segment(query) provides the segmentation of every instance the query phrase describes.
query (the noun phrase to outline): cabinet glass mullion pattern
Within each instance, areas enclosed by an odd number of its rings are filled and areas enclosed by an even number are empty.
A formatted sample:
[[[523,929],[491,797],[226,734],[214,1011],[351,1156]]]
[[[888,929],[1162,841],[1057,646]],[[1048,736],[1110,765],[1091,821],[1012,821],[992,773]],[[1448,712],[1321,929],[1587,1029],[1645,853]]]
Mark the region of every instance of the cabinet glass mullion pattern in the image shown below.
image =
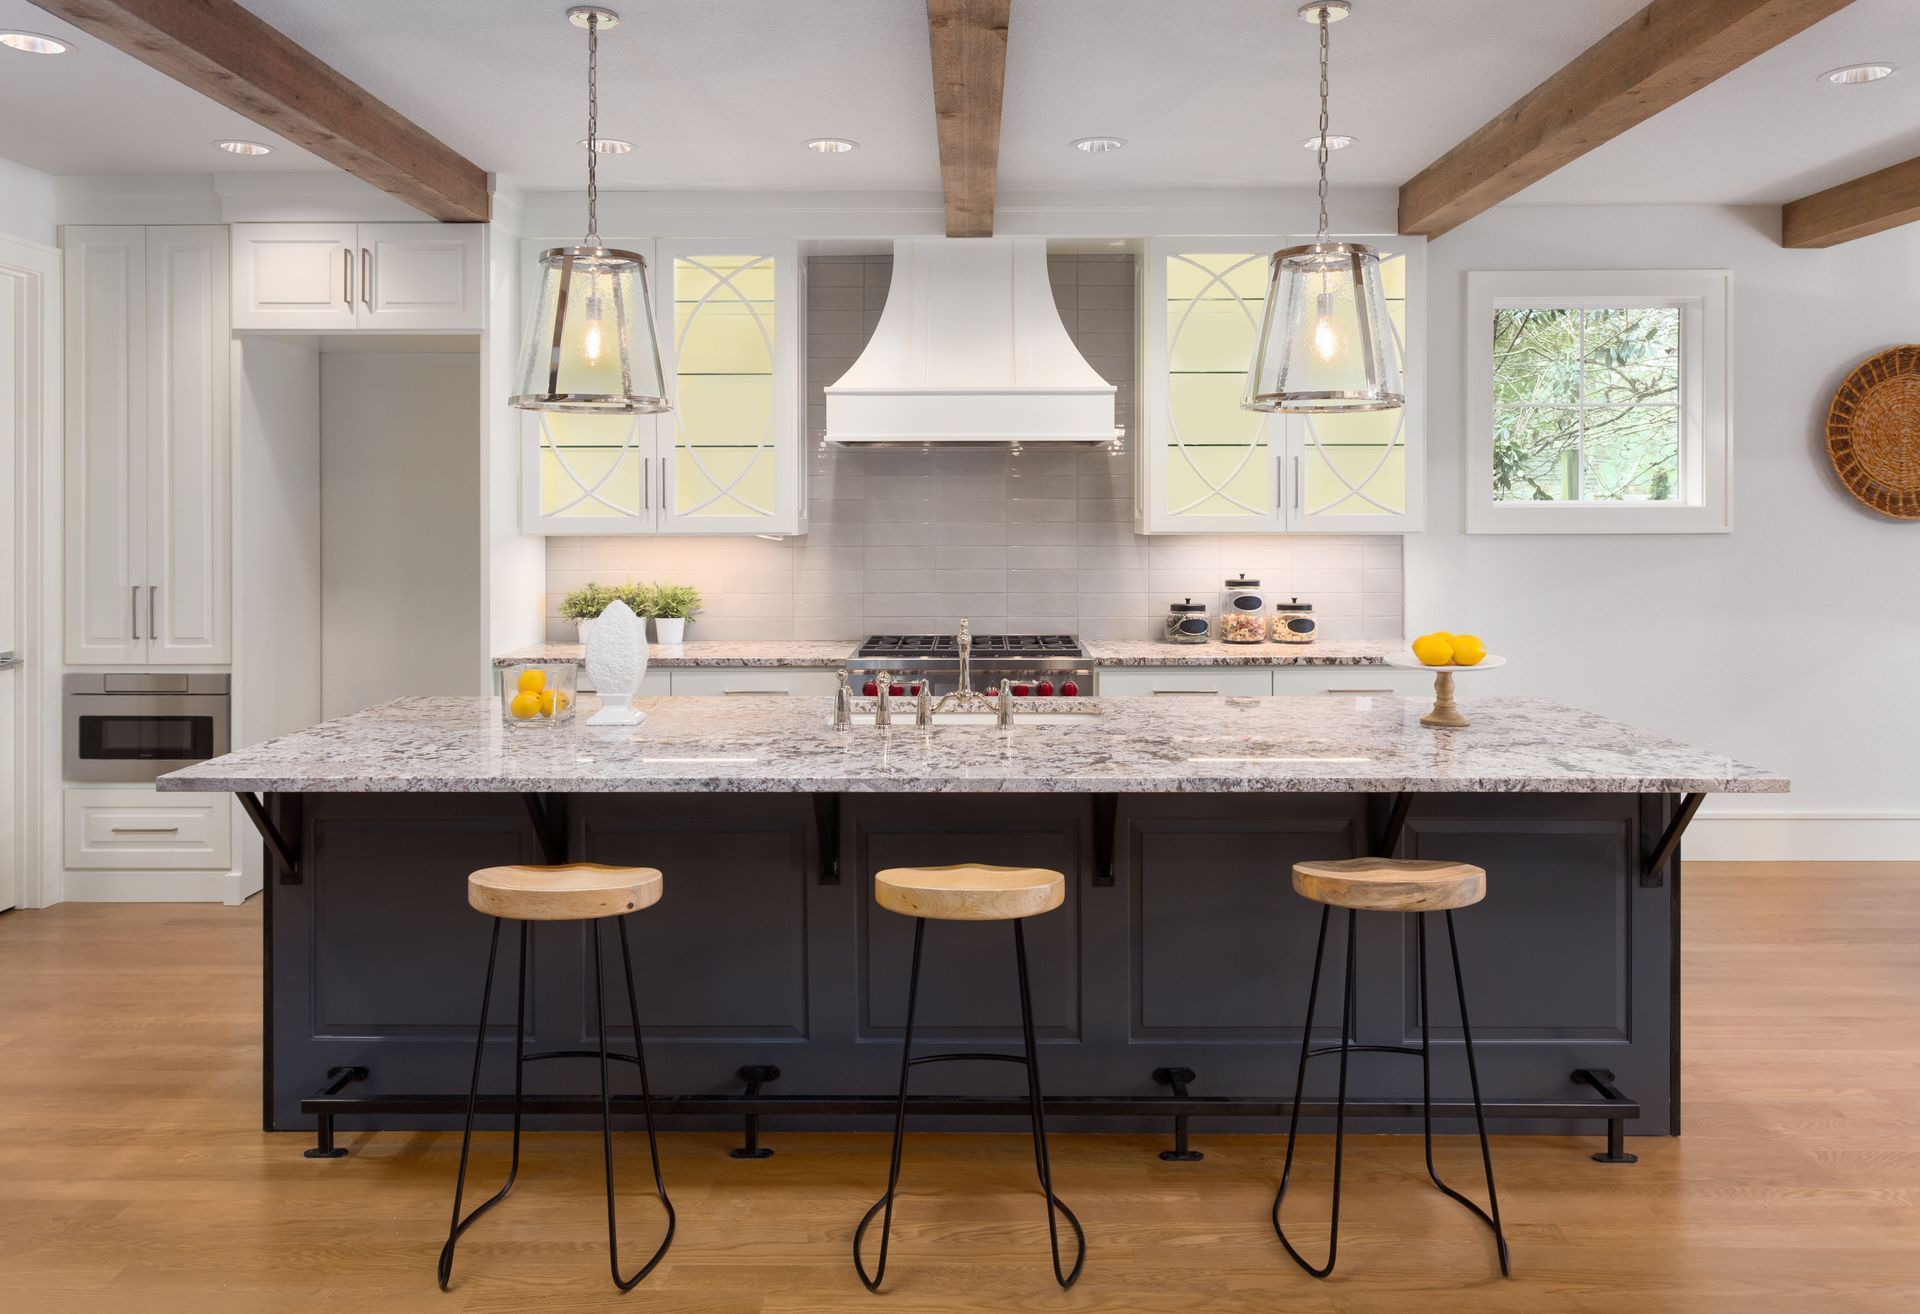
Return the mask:
[[[773,521],[779,506],[776,348],[780,326],[776,310],[777,268],[773,254],[675,255],[671,264],[674,410],[669,515],[682,518],[749,518]]]
[[[1270,252],[1175,252],[1165,255],[1167,358],[1164,451],[1164,487],[1158,491],[1168,518],[1268,518],[1274,513],[1274,489],[1267,417],[1241,408],[1247,371],[1264,313]]]
[[[1401,517],[1408,511],[1407,408],[1382,411],[1308,414],[1297,416],[1302,435],[1297,508],[1307,516],[1352,516]],[[1404,368],[1407,358],[1407,255],[1382,251],[1379,255],[1385,301],[1394,339],[1394,349]]]

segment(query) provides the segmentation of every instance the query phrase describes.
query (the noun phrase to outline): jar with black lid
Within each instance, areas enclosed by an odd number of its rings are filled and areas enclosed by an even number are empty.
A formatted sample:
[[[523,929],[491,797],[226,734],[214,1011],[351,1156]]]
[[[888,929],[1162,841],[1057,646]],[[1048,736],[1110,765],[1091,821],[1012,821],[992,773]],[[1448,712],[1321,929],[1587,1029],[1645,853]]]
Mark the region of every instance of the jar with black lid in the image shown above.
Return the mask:
[[[1275,602],[1270,630],[1271,640],[1279,643],[1302,644],[1315,642],[1316,630],[1312,604],[1302,603],[1296,597],[1287,602]]]
[[[1258,579],[1238,575],[1225,581],[1219,632],[1222,641],[1230,643],[1260,643],[1266,638],[1265,602]]]
[[[1171,604],[1165,621],[1164,640],[1173,643],[1205,643],[1209,640],[1211,628],[1206,603],[1196,603],[1189,597],[1183,602]]]

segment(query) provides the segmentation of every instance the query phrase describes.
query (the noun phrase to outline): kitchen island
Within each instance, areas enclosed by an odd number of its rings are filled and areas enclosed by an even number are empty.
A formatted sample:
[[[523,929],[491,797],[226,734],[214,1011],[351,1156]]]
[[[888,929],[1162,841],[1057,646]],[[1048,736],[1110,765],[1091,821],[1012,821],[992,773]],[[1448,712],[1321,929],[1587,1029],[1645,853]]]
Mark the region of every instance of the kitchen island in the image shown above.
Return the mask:
[[[970,861],[1054,867],[1069,874],[1068,903],[1029,928],[1037,1021],[1063,1127],[1113,1127],[1210,1114],[1231,1127],[1269,1127],[1291,1097],[1317,913],[1288,887],[1292,862],[1375,853],[1468,861],[1488,868],[1488,899],[1457,917],[1491,1115],[1504,1130],[1635,1132],[1679,1130],[1679,834],[1706,792],[1782,792],[1785,779],[1588,713],[1532,699],[1475,699],[1468,730],[1421,727],[1426,699],[1325,697],[1086,700],[1074,715],[1031,715],[1014,725],[832,729],[828,699],[644,699],[638,728],[573,723],[549,729],[507,728],[489,698],[402,699],[164,776],[160,789],[236,792],[269,849],[264,1124],[271,1129],[358,1127],[451,1126],[461,1106],[489,925],[465,903],[466,874],[491,864],[586,860],[661,868],[667,897],[631,923],[650,1066],[673,1114],[700,1120],[779,1115],[783,1126],[882,1125],[896,1071],[911,923],[873,912],[869,876],[880,867]],[[945,924],[929,935],[919,1029],[930,1042],[1019,1043],[1004,935]],[[538,933],[530,969],[529,1044],[577,1046],[591,1032],[590,942],[573,926]],[[1367,917],[1360,928],[1359,1040],[1389,1045],[1417,1039],[1412,940],[1399,918]],[[1025,1108],[1003,1073],[953,1073],[920,1110],[953,1126],[985,1126]],[[1417,1127],[1417,1077],[1381,1055],[1355,1055],[1351,1088],[1383,1129]],[[536,1112],[563,1121],[589,1111],[577,1073],[529,1071]],[[1462,1108],[1455,1013],[1443,1000],[1433,1018],[1441,1108]],[[511,1019],[494,1019],[496,1091],[510,1072]],[[1326,1008],[1315,1041],[1335,1033]]]

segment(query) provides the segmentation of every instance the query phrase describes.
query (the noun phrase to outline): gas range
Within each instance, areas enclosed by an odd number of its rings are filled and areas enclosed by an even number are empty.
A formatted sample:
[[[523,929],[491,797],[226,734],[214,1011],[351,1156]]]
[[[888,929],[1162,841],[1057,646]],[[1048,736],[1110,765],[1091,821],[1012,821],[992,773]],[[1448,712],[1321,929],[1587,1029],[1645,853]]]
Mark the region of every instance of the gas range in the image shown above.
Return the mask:
[[[1016,697],[1082,696],[1092,693],[1092,669],[1085,648],[1074,635],[1000,634],[970,635],[962,634],[919,635],[881,634],[866,638],[847,665],[866,697],[878,693],[878,674],[889,673],[892,694],[910,696],[924,683],[933,695],[945,694],[959,689],[964,668],[976,690],[986,692],[996,689],[1002,679],[1008,680]]]

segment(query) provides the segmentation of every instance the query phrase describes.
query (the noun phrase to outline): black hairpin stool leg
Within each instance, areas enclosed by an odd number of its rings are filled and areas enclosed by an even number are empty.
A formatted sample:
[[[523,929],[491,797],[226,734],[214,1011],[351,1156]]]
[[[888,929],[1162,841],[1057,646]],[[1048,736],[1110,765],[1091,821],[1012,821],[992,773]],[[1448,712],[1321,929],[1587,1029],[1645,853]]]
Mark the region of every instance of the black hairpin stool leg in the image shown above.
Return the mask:
[[[1272,1227],[1287,1253],[1306,1273],[1323,1279],[1331,1273],[1336,1263],[1344,1150],[1344,1122],[1349,1054],[1356,1021],[1356,912],[1348,909],[1344,998],[1339,1051],[1340,1055],[1329,1245],[1325,1266],[1315,1267],[1298,1252],[1285,1233],[1279,1218],[1287,1189],[1297,1141],[1299,1116],[1308,1058],[1327,1050],[1313,1050],[1311,1040],[1331,907],[1323,905],[1310,990],[1283,1169],[1271,1212]]]
[[[1062,1289],[1070,1288],[1080,1275],[1087,1254],[1084,1232],[1072,1210],[1053,1193],[1044,1116],[1044,1102],[1039,1073],[1027,959],[1022,921],[1017,919],[1012,922],[1017,962],[1025,1061],[1037,1173],[1047,1205],[1047,1218],[1053,1270],[1057,1282]],[[1064,1217],[1073,1229],[1077,1251],[1071,1270],[1063,1273],[1055,1210]]]
[[[673,1242],[677,1219],[663,1183],[633,977],[631,958],[624,917],[617,918],[634,1041],[634,1056],[642,1087],[644,1116],[656,1193],[667,1215],[666,1235],[649,1260],[630,1277],[621,1277],[615,1197],[609,1078],[609,1061],[602,961],[600,919],[593,922],[594,964],[603,1142],[607,1206],[610,1269],[615,1286],[624,1293],[639,1284],[659,1265]]]
[[[885,1193],[863,1216],[856,1230],[853,1245],[853,1255],[858,1276],[867,1290],[877,1293],[885,1275],[894,1200],[900,1178],[910,1071],[912,1066],[911,1052],[926,919],[916,917],[910,970],[906,1020],[901,1053],[901,1067],[888,1182]],[[877,1266],[870,1275],[861,1256],[863,1239],[875,1215],[883,1210],[884,1214]]]
[[[1431,1082],[1430,1076],[1429,1003],[1426,943],[1427,937],[1427,913],[1412,914],[1415,920],[1422,1041],[1423,1119],[1426,1165],[1431,1180],[1443,1193],[1466,1207],[1488,1225],[1495,1235],[1502,1276],[1510,1276],[1509,1250],[1499,1219],[1499,1208],[1469,1022],[1466,997],[1451,909],[1445,912],[1462,1031],[1491,1214],[1438,1177],[1433,1158]]]
[[[438,1258],[438,1284],[443,1291],[448,1288],[457,1240],[475,1221],[507,1196],[517,1179],[521,1145],[527,960],[529,924],[523,921],[519,927],[515,1041],[515,1088],[510,1169],[503,1187],[462,1219],[461,1204],[468,1164],[498,946],[501,919],[494,918],[469,1091],[449,1234]]]

